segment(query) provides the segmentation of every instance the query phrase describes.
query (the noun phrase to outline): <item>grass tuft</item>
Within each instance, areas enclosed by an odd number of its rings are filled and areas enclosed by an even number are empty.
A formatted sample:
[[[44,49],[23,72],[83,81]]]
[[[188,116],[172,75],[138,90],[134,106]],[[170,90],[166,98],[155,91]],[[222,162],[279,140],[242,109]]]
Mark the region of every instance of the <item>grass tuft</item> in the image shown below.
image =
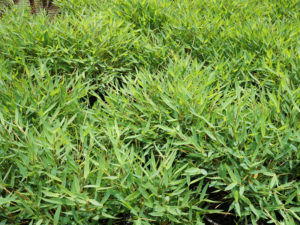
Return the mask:
[[[62,13],[51,19],[45,11],[32,16],[29,8],[19,7],[0,2],[0,185],[0,224],[134,224],[138,225],[161,224],[280,224],[294,225],[300,223],[300,70],[300,28],[300,6],[297,0],[270,1],[248,0],[199,1],[181,0],[101,0],[55,0],[55,4]]]

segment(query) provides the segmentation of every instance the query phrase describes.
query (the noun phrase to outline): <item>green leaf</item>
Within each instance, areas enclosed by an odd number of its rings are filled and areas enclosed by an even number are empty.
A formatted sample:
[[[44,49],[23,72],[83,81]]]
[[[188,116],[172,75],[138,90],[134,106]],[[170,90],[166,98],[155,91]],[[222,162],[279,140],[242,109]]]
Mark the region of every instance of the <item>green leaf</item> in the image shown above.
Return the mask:
[[[57,209],[54,215],[53,224],[56,225],[59,223],[59,219],[61,211],[61,206],[60,204],[57,208]]]
[[[89,199],[89,202],[95,206],[100,207],[102,208],[103,206],[103,204],[102,204],[97,201],[93,199]]]
[[[270,188],[272,188],[276,185],[278,185],[278,180],[276,175],[274,174],[271,180],[270,184]]]
[[[241,211],[240,206],[238,202],[235,202],[234,207],[235,205],[235,209],[239,217],[240,215],[241,217]]]
[[[195,168],[190,168],[185,170],[185,174],[190,175],[197,175],[201,174],[203,175],[207,175],[207,171],[204,169],[202,169],[194,167]]]
[[[237,184],[238,183],[232,183],[228,185],[225,189],[225,191],[228,191],[233,189]]]

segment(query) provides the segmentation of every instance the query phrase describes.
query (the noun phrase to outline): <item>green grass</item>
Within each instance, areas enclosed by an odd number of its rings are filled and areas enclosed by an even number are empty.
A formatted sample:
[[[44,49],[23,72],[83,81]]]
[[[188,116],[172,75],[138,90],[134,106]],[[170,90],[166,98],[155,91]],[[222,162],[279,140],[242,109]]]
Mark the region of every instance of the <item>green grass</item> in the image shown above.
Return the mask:
[[[300,221],[300,5],[298,0],[225,0],[221,1],[161,0],[58,0],[54,3],[60,7],[61,15],[50,21],[46,14],[30,15],[30,9],[14,7],[9,10],[2,9],[0,21],[0,224],[126,224],[207,224],[216,218],[238,224],[278,224],[297,225]]]

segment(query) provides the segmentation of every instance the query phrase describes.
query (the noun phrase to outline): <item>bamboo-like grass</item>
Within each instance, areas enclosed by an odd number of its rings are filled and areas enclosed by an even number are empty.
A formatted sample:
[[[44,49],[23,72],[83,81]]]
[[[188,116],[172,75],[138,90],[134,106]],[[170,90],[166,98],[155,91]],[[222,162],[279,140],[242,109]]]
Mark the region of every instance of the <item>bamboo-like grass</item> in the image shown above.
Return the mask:
[[[61,14],[50,22],[46,11],[32,15],[29,7],[14,7],[4,11],[0,20],[0,224],[158,224],[162,225],[177,224],[258,224],[295,225],[300,223],[300,70],[300,17],[298,0],[225,0],[219,1],[161,0],[57,0],[52,3],[60,8]]]

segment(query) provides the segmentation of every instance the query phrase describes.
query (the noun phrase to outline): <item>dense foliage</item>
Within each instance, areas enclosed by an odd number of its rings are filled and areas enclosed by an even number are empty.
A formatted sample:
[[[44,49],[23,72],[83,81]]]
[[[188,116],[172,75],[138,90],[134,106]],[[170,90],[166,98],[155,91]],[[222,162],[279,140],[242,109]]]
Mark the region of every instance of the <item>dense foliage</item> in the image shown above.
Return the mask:
[[[300,218],[300,8],[298,0],[204,0],[58,0],[54,2],[62,13],[51,21],[45,13],[32,16],[28,8],[16,7],[5,10],[0,20],[0,224],[196,224],[209,224],[213,221],[230,219],[238,224],[253,224],[269,222],[275,224],[299,224]]]

